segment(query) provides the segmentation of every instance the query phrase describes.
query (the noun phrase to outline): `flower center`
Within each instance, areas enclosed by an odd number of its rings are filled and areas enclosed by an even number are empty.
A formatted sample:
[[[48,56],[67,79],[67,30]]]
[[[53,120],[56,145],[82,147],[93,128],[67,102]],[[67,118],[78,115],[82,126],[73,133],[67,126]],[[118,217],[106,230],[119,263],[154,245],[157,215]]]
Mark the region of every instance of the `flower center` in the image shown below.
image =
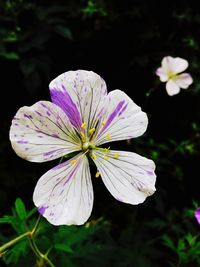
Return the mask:
[[[177,78],[177,74],[173,73],[172,71],[168,71],[167,74],[169,78],[169,79],[174,80],[178,79]]]
[[[88,142],[84,142],[82,146],[82,148],[85,152],[88,148],[89,150],[90,143]]]

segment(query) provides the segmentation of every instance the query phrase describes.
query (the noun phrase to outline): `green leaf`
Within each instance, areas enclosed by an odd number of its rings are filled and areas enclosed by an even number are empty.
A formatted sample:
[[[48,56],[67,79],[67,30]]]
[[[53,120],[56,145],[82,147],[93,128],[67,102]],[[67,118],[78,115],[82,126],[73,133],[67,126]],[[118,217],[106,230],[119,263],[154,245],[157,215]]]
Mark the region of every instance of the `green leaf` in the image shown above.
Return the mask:
[[[188,244],[192,247],[194,245],[195,245],[197,237],[198,236],[192,236],[190,233],[186,235],[185,238],[188,242]]]
[[[12,224],[15,220],[16,219],[12,216],[6,215],[4,217],[0,218],[0,223],[5,223]]]
[[[4,51],[2,51],[0,52],[0,56],[1,56],[7,59],[14,60],[18,60],[19,59],[19,55],[15,52],[11,51],[13,52]]]
[[[57,244],[55,244],[54,247],[55,249],[69,253],[74,253],[74,252],[71,247],[65,244],[59,243]]]
[[[26,253],[27,245],[27,241],[25,240],[23,241],[22,241],[16,244],[5,254],[5,259],[7,264],[14,263],[12,264],[16,264],[18,263],[20,258]]]
[[[185,243],[183,239],[180,239],[178,242],[178,251],[183,251],[185,248]]]
[[[177,250],[176,249],[174,245],[173,242],[170,238],[170,236],[169,238],[166,234],[165,236],[162,237],[164,238],[162,238],[165,245],[173,250]]]
[[[23,202],[20,198],[17,198],[15,202],[15,207],[17,214],[21,220],[25,219],[27,216],[26,210],[25,206]]]

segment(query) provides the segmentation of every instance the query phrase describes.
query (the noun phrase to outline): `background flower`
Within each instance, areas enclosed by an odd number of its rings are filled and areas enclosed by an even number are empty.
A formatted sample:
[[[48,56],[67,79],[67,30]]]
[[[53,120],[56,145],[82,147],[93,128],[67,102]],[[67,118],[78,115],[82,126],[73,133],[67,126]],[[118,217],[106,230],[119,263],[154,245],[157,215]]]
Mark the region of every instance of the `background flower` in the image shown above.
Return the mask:
[[[167,93],[171,96],[172,96],[179,93],[180,92],[180,88],[185,89],[186,89],[192,84],[193,80],[190,74],[188,73],[181,73],[184,71],[188,68],[188,61],[179,57],[172,58],[171,56],[167,56],[162,59],[161,66],[156,71],[156,76],[157,74],[160,78],[161,83],[162,82],[166,82],[166,87]]]
[[[200,208],[198,208],[195,212],[195,216],[197,220],[197,221],[200,225]]]

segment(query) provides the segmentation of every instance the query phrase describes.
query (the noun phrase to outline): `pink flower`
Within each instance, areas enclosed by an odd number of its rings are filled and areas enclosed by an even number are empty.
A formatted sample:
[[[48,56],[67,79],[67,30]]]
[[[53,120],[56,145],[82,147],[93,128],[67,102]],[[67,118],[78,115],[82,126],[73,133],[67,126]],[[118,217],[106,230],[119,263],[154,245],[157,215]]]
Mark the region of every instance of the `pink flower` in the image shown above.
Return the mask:
[[[168,95],[172,96],[177,94],[180,92],[180,88],[185,89],[186,89],[193,83],[193,79],[189,73],[181,73],[186,70],[188,66],[188,61],[179,57],[174,58],[170,56],[166,56],[168,57],[164,57],[161,63],[161,67],[159,67],[156,71],[156,76],[157,74],[160,78],[161,83],[162,82],[166,82],[166,88]]]
[[[198,209],[195,211],[195,216],[197,220],[197,221],[200,225],[200,208],[196,208]]]
[[[88,158],[93,160],[97,168],[96,177],[101,176],[103,182],[112,195],[118,200],[130,204],[139,204],[155,192],[155,183],[156,179],[154,162],[135,153],[123,151],[118,151],[100,147],[104,143],[138,137],[145,132],[148,122],[147,116],[122,90],[115,90],[107,94],[107,90],[105,82],[101,77],[92,71],[79,70],[63,73],[50,83],[50,90],[52,102],[46,101],[40,101],[29,107],[25,106],[19,109],[12,122],[10,133],[10,139],[14,150],[20,157],[33,162],[43,162],[59,158],[65,159],[66,154],[76,152],[75,156],[54,167],[43,175],[38,181],[33,194],[33,200],[39,211],[49,222],[55,225],[83,224],[90,216],[93,204],[93,190]]]

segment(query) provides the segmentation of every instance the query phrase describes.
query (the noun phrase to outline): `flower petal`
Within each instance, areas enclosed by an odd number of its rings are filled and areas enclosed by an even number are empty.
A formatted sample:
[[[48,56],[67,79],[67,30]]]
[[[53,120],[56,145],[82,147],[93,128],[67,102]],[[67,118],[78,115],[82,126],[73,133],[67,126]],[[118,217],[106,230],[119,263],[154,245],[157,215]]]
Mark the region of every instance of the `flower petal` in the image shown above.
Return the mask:
[[[148,196],[152,195],[156,191],[155,186],[156,176],[154,172],[155,168],[155,165],[153,161],[131,152],[117,151],[112,151],[103,153],[102,151],[96,150],[92,154],[96,156],[94,161],[105,185],[112,195],[118,200],[127,203],[134,204],[138,204],[143,202]]]
[[[172,70],[175,74],[185,71],[188,67],[189,63],[188,65],[188,61],[182,58],[178,57],[177,57],[173,59],[173,64],[171,64]]]
[[[68,153],[80,150],[80,141],[66,115],[58,106],[50,102],[46,101],[40,101],[30,107],[25,106],[19,109],[17,113],[12,122],[10,130],[10,138],[13,148],[18,155],[23,158],[29,161],[38,162],[42,162],[52,160],[58,158],[67,154]]]
[[[51,224],[56,225],[73,225],[71,224],[80,225],[86,222],[89,217],[91,213],[93,204],[93,191],[90,173],[88,160],[86,156],[80,154],[70,160],[63,163],[57,166],[50,170],[39,179],[35,188],[33,196],[33,200],[39,211]]]
[[[177,75],[177,77],[175,81],[177,85],[181,88],[186,89],[193,83],[193,80],[190,74],[188,73],[182,73],[184,74]]]
[[[88,131],[95,126],[97,117],[99,113],[102,108],[104,96],[107,94],[107,90],[106,85],[103,79],[98,75],[91,71],[79,70],[77,71],[69,71],[60,75],[51,82],[49,86],[51,94],[52,101],[63,109],[71,122],[75,127],[80,128],[83,123],[85,123]]]
[[[198,209],[195,211],[195,216],[197,220],[197,221],[200,225],[200,208],[196,208]]]
[[[168,57],[164,57],[161,63],[163,71],[167,74],[174,74],[174,75],[184,71],[188,66],[188,61],[182,58],[178,57],[174,58],[170,56],[166,56]]]
[[[164,73],[166,73],[168,76],[168,73],[172,71],[173,64],[174,60],[174,58],[170,56],[167,56],[163,58],[161,64],[162,67],[161,67]]]
[[[125,93],[120,90],[114,90],[108,94],[106,100],[105,98],[104,107],[99,118],[99,122],[95,133],[93,139],[93,143],[98,146],[98,145],[112,141],[122,140],[137,137],[143,134],[147,128],[148,120],[146,113],[142,112],[140,107],[133,102],[132,99],[128,97]]]
[[[172,80],[169,80],[166,84],[166,88],[168,95],[172,96],[178,94],[180,91],[180,89],[176,82]]]
[[[163,71],[163,67],[162,69],[161,67],[156,70],[156,75],[159,76],[161,82],[166,82],[168,80],[168,76],[164,70]]]

